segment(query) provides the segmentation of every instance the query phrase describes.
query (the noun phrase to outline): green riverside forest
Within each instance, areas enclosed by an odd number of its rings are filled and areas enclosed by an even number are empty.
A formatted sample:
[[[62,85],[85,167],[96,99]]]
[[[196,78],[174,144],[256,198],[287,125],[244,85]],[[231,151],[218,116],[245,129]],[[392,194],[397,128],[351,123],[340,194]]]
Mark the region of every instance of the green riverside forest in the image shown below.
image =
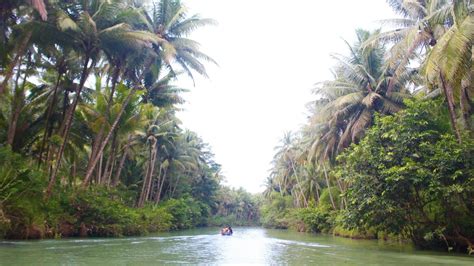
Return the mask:
[[[211,56],[204,53],[192,34],[201,28],[214,25],[219,22],[190,12],[180,0],[131,1],[127,0],[2,0],[0,11],[0,239],[33,239],[79,237],[111,237],[132,236],[209,226],[254,226],[326,234],[351,238],[411,242],[416,248],[474,254],[474,4],[469,0],[386,0],[399,18],[381,22],[392,25],[391,29],[368,30],[357,29],[355,42],[346,42],[347,49],[334,55],[333,78],[315,83],[312,101],[307,104],[309,114],[304,125],[284,134],[274,153],[269,176],[265,180],[263,193],[254,194],[225,185],[225,177],[208,143],[196,133],[184,127],[178,118],[187,90],[179,81],[209,78],[206,66],[219,64]]]

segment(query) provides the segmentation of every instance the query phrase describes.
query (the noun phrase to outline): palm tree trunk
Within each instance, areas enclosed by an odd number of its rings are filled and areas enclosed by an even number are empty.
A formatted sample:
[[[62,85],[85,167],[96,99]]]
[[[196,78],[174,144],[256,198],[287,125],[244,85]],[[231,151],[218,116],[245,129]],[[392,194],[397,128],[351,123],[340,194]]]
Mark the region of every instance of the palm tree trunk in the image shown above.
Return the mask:
[[[341,195],[342,194],[345,192],[343,185],[342,184],[342,183],[339,178],[338,179],[336,175],[336,181]],[[345,198],[343,197],[339,198],[341,199],[340,204],[341,209],[345,209],[344,205],[345,207],[346,203],[345,205]]]
[[[124,111],[132,97],[135,93],[138,87],[134,86],[130,92],[126,99],[122,105],[121,109],[107,135],[99,149],[98,153],[101,154],[110,139],[116,128],[122,115],[123,115]],[[87,172],[83,182],[83,187],[86,188],[87,186],[93,171],[93,169],[97,163],[99,159],[97,155],[96,157],[92,162],[91,167]]]
[[[302,186],[301,188],[301,183],[299,179],[298,175],[296,171],[294,163],[292,159],[290,159],[290,162],[292,166],[293,172],[295,176],[297,181],[297,185],[298,185],[300,189],[300,193],[303,198],[304,207],[307,207],[308,205],[308,203],[305,195],[304,194]]]
[[[103,137],[105,128],[103,127],[101,127],[101,128],[97,134],[93,142],[91,150],[91,153],[89,157],[88,163],[86,169],[86,173],[91,167],[91,163],[93,159],[94,158],[96,157]]]
[[[160,197],[158,193],[160,185],[162,178],[163,168],[163,164],[160,164],[160,167],[158,173],[158,177],[156,178],[156,182],[155,199],[155,203],[159,202],[159,197]]]
[[[116,161],[115,155],[112,161],[111,168],[107,177],[107,187],[110,187],[112,180],[111,181],[112,177],[112,174],[115,167]]]
[[[281,196],[283,196],[283,180],[282,182],[281,178],[278,178],[279,191]]]
[[[105,130],[105,122],[101,127],[99,132],[94,143],[90,158],[89,157],[86,173],[90,170],[90,171],[94,171],[94,169],[90,169],[90,167],[94,167],[93,162],[97,155],[98,149],[100,148],[99,144],[101,144],[102,137]],[[112,78],[112,86],[109,97],[105,114],[106,118],[110,117],[110,111],[113,105],[113,97],[120,70],[118,67],[115,67]],[[108,175],[109,166],[111,162],[111,157],[109,156],[106,164],[103,177],[107,177]],[[99,172],[98,176],[101,177],[102,175],[102,166],[99,167]],[[100,185],[103,181],[99,178],[98,182]],[[111,145],[111,152],[114,147],[115,146]],[[114,134],[115,139],[116,134]],[[108,179],[104,179],[104,181],[106,180]]]
[[[316,201],[319,205],[319,201],[320,195],[319,193],[320,187],[316,179],[316,197],[317,197]]]
[[[108,160],[106,165],[104,177],[104,181],[107,186],[109,186],[111,181],[111,175],[113,171],[114,166],[116,159],[115,161],[115,156],[117,141],[117,134],[115,133],[113,137],[110,151]]]
[[[145,202],[148,198],[148,197],[150,190],[152,175],[154,170],[154,166],[156,161],[156,155],[157,153],[155,152],[156,148],[156,139],[154,143],[150,145],[149,156],[148,164],[146,170],[145,176],[143,182],[142,188],[139,200],[137,206],[139,207],[143,207]]]
[[[329,180],[326,169],[324,163],[321,165],[323,165],[323,169],[324,173],[327,186],[328,191],[330,198],[331,203],[335,211],[336,210],[337,210],[334,200],[331,190],[331,188]]]
[[[67,112],[68,108],[69,98],[69,90],[66,89],[64,90],[63,99],[62,114],[61,119],[62,123],[60,127],[59,132],[62,133],[63,131],[64,126]]]
[[[103,177],[101,184],[106,184],[106,183],[108,180],[109,172],[109,168],[111,167],[113,155],[113,143],[110,148],[109,156],[108,157],[105,166],[104,170]]]
[[[15,96],[14,103],[12,107],[12,115],[9,126],[7,136],[7,144],[11,146],[13,151],[14,148],[13,145],[15,137],[16,130],[17,128],[17,124],[20,114],[22,108],[21,103],[24,96],[17,95],[19,96]],[[22,92],[18,92],[15,94],[23,94]]]
[[[65,118],[66,119],[65,124],[63,136],[63,141],[58,153],[56,157],[56,164],[52,171],[49,183],[46,192],[46,199],[48,199],[52,193],[53,185],[55,184],[57,173],[60,167],[61,163],[62,156],[68,139],[69,133],[72,123],[74,112],[77,106],[80,96],[82,90],[89,75],[89,71],[93,66],[89,67],[90,58],[89,54],[86,54],[84,61],[80,82],[78,87],[76,91],[76,95],[74,99],[73,104],[69,108]]]
[[[456,115],[454,102],[453,91],[449,84],[447,84],[442,73],[440,73],[440,78],[442,87],[447,101],[450,118],[451,125],[455,133],[457,140],[461,145],[462,141],[461,134],[456,122]]]
[[[18,111],[19,114],[18,108],[20,99],[19,80],[21,75],[21,62],[18,67],[17,76],[16,74],[14,89],[15,87],[15,91],[13,93],[13,97],[11,109],[11,116],[8,128],[7,135],[7,144],[9,144],[12,148],[13,150],[13,144],[14,136],[16,129],[16,122],[14,126],[13,124],[15,120],[15,115]],[[22,60],[22,58],[20,58],[20,63]]]
[[[154,171],[156,163],[157,155],[156,144],[154,144],[152,153],[152,155],[153,153],[150,167],[149,176],[147,180],[148,182],[146,185],[146,189],[144,197],[144,200],[147,201],[149,200],[152,189],[153,179]],[[160,167],[160,171],[161,173],[161,169]]]
[[[103,160],[103,153],[99,154],[100,159],[99,160],[99,165],[97,170],[96,183],[97,184],[101,184],[102,172],[103,166],[102,168]]]
[[[143,207],[145,198],[146,190],[146,185],[148,182],[148,172],[149,174],[151,164],[150,163],[152,153],[150,148],[149,155],[149,160],[146,167],[145,175],[143,179],[142,187],[139,199],[136,206],[140,208]]]
[[[62,76],[65,73],[61,72],[58,72],[58,78],[57,78],[53,92],[53,98],[50,105],[48,107],[47,113],[45,121],[46,125],[45,126],[45,130],[39,152],[38,166],[41,166],[44,150],[47,142],[52,133],[52,124],[50,120],[51,118],[54,107],[56,105],[57,99],[57,93]]]
[[[173,198],[176,190],[179,184],[180,179],[181,175],[178,175],[174,186],[173,187],[171,194],[170,193],[170,198]],[[186,171],[184,175],[187,177],[188,177],[189,173],[188,175],[188,171]]]
[[[129,135],[127,142],[125,146],[123,154],[119,164],[119,166],[112,182],[112,187],[115,187],[118,183],[119,182],[121,173],[126,159],[131,142],[132,138],[132,135]]]
[[[72,180],[74,180],[77,174],[77,163],[75,159],[73,162],[73,164],[71,168],[72,169],[71,176]]]
[[[157,205],[160,201],[161,199],[161,193],[163,188],[164,182],[166,178],[167,172],[168,167],[166,167],[165,166],[164,171],[159,189],[157,193],[156,198],[157,199],[156,201]]]
[[[25,91],[26,83],[28,75],[28,70],[31,64],[31,53],[28,53],[28,58],[22,84],[20,89],[18,89],[19,85],[18,84],[18,78],[16,82],[16,87],[15,91],[14,96],[12,115],[11,121],[8,132],[7,143],[13,148],[14,141],[16,132],[18,120],[20,116],[21,111],[23,107],[25,96]],[[19,71],[20,74],[20,68]]]
[[[13,71],[16,65],[20,62],[21,65],[21,58],[23,57],[32,34],[32,31],[29,31],[23,38],[18,46],[17,52],[14,58],[7,68],[4,78],[1,84],[0,85],[0,96],[4,94],[7,86],[10,79],[13,75]]]
[[[472,106],[472,102],[469,96],[469,89],[471,85],[471,78],[469,75],[469,78],[464,79],[461,83],[461,84],[460,107],[464,124],[466,129],[471,130],[472,128],[471,122]]]
[[[109,113],[110,111],[110,106],[112,105],[113,101],[113,96],[115,92],[116,88],[116,84],[118,83],[118,79],[120,72],[120,66],[119,64],[116,66],[115,67],[112,78],[111,91],[109,97],[109,101],[107,109]]]

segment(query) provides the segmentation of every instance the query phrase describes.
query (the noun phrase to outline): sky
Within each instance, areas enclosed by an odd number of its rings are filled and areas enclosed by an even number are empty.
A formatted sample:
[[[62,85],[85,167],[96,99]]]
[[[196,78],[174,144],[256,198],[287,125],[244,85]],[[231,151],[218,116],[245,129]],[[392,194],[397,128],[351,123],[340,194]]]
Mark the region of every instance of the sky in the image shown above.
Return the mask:
[[[225,184],[237,188],[242,187],[255,194],[264,190],[264,181],[269,174],[272,159],[279,141],[287,131],[297,131],[307,120],[306,104],[316,97],[310,93],[315,83],[332,78],[330,70],[335,63],[330,54],[340,53],[345,54],[347,50],[345,40],[352,44],[355,39],[355,28],[374,29],[380,27],[380,20],[396,17],[385,0],[343,0],[335,1],[313,0],[182,0],[189,9],[189,14],[199,13],[202,17],[215,19],[219,24],[199,29],[190,37],[201,44],[201,50],[216,60],[218,65],[206,64],[210,79],[197,78],[194,87],[191,81],[180,81],[179,85],[191,90],[183,96],[187,102],[182,106],[184,110],[178,114],[184,127],[196,132],[210,145],[215,155],[216,162],[222,165],[222,173],[226,178]]]

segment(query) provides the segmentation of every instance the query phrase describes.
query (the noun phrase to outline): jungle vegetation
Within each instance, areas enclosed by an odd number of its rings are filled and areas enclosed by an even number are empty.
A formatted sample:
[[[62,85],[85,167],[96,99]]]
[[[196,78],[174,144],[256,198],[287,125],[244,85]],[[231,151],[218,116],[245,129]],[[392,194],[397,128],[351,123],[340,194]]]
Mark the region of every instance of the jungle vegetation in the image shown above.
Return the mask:
[[[473,74],[474,8],[470,0],[387,0],[400,18],[383,21],[383,30],[357,30],[355,43],[348,44],[348,52],[335,55],[334,78],[315,84],[313,101],[308,104],[310,114],[306,125],[292,133],[285,134],[273,157],[273,167],[262,198],[255,197],[241,189],[231,189],[221,185],[223,177],[209,147],[196,133],[184,129],[176,116],[185,89],[177,86],[177,80],[207,75],[205,64],[216,62],[200,50],[199,43],[189,37],[193,30],[216,22],[187,12],[186,7],[178,0],[135,1],[125,0],[35,0],[31,1],[3,0],[0,9],[0,237],[31,238],[77,236],[117,236],[229,223],[247,225],[260,221],[265,226],[364,238],[409,239],[418,247],[474,252],[474,173]]]
[[[474,7],[471,1],[459,0],[418,0],[414,1],[388,0],[387,2],[400,17],[383,21],[383,30],[370,31],[356,30],[356,43],[348,44],[346,53],[335,55],[334,78],[316,84],[314,90],[315,100],[308,104],[309,114],[307,123],[301,129],[285,134],[276,150],[271,174],[268,178],[262,210],[262,223],[267,227],[286,228],[292,227],[301,231],[325,232],[357,238],[411,239],[417,247],[474,253],[474,176],[473,77]]]
[[[183,101],[182,94],[186,90],[175,85],[179,79],[189,78],[193,81],[196,75],[207,77],[205,63],[215,63],[213,59],[201,51],[199,43],[189,37],[192,32],[201,27],[214,24],[213,20],[190,14],[179,0],[138,1],[118,0],[24,1],[8,0],[0,3],[0,75],[0,237],[19,238],[32,238],[78,236],[109,236],[138,234],[207,225],[214,215],[222,215],[224,204],[240,205],[227,212],[239,215],[238,219],[257,219],[247,213],[246,204],[252,204],[242,192],[235,192],[234,202],[223,201],[223,192],[228,190],[220,184],[223,178],[209,146],[194,132],[183,129],[176,115]]]

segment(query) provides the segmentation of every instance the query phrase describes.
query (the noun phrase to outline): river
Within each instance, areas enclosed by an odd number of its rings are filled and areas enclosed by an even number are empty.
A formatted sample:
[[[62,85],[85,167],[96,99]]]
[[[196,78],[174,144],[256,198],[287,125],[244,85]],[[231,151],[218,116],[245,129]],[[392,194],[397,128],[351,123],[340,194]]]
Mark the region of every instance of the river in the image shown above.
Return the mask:
[[[420,251],[415,250],[408,245],[369,240],[354,240],[331,236],[310,234],[281,230],[270,230],[259,228],[234,228],[234,236],[222,236],[218,234],[218,228],[203,228],[198,229],[140,237],[70,239],[30,241],[0,241],[0,265],[127,265],[192,264],[220,264],[307,265],[423,265],[474,265],[474,258],[465,255]]]

